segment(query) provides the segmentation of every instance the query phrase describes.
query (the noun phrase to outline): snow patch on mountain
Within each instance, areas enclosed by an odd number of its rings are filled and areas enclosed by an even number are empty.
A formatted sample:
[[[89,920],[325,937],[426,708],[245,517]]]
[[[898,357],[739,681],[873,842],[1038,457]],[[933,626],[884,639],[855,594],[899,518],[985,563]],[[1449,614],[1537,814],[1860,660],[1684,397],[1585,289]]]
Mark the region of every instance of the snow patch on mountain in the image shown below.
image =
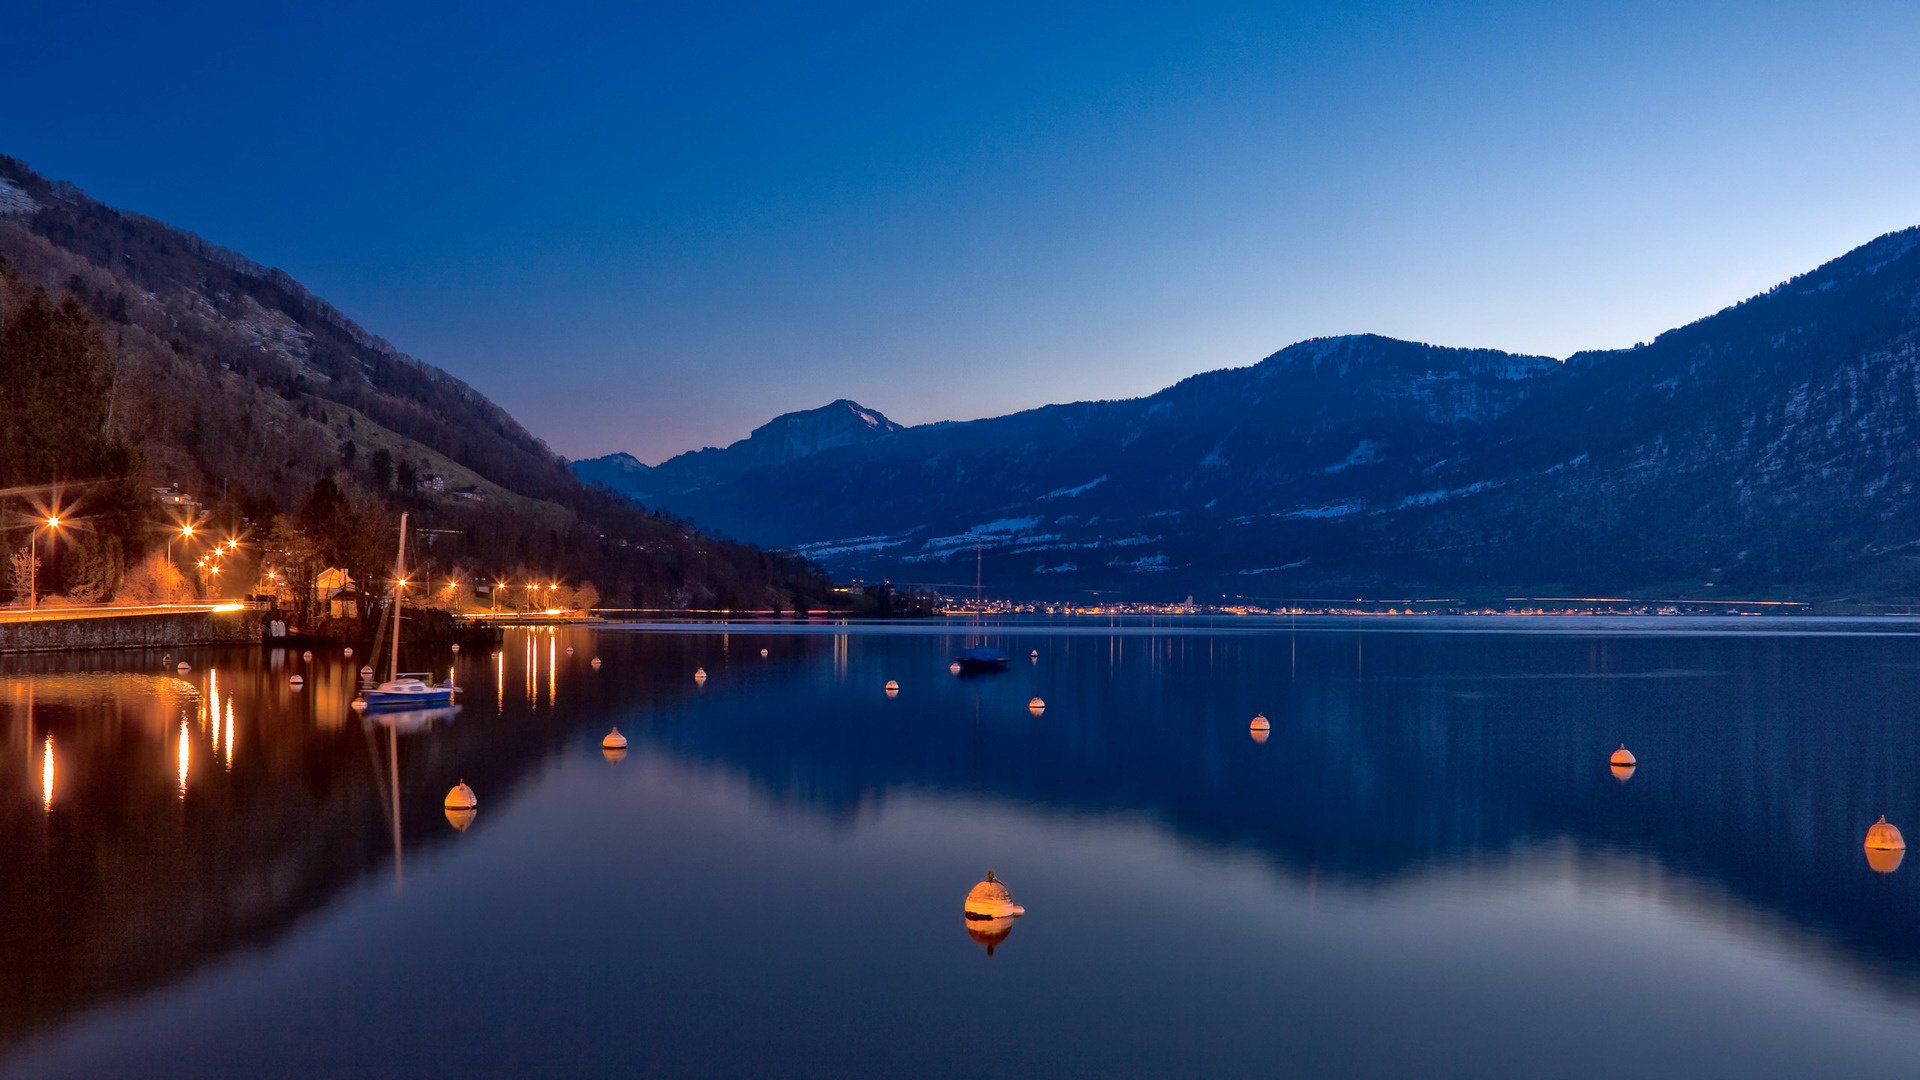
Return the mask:
[[[36,213],[40,205],[34,200],[19,186],[3,177],[0,177],[0,216],[9,215],[19,215],[24,216]]]
[[[1082,494],[1100,485],[1108,479],[1108,474],[1102,474],[1092,480],[1077,486],[1057,489],[1039,497],[1044,500],[1049,500],[1074,497]]]

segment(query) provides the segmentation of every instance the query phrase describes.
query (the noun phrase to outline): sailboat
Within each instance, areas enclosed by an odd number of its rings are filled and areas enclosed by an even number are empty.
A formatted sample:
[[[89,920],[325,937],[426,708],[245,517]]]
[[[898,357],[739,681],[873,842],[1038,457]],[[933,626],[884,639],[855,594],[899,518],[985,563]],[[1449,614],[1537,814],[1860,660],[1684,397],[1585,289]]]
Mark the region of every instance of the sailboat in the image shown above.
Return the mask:
[[[402,621],[403,591],[406,580],[405,559],[407,531],[407,514],[403,512],[400,527],[399,551],[396,558],[391,610],[392,636],[388,679],[374,687],[364,689],[357,705],[367,710],[422,709],[451,705],[456,689],[451,682],[434,685],[431,673],[402,673],[398,671],[399,652]]]
[[[1006,670],[1010,663],[1010,657],[1000,649],[981,643],[963,649],[954,659],[962,673],[980,673]],[[976,618],[982,617],[984,612],[982,585],[982,547],[976,544]]]

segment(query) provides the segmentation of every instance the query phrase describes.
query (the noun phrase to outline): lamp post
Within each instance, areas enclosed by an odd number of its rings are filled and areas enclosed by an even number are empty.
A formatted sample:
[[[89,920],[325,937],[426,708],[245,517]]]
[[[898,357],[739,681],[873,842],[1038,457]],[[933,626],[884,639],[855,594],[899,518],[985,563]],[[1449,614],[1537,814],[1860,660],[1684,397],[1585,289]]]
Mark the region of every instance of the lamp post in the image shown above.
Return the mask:
[[[36,522],[30,534],[30,569],[29,610],[37,610],[37,536],[43,524],[49,531],[50,538],[61,524],[61,520],[56,513],[45,518],[43,522]]]
[[[508,586],[507,581],[497,581],[495,584],[495,590],[491,599],[493,612],[497,614],[500,594],[505,591]]]
[[[176,537],[191,542],[195,531],[193,524],[189,522],[181,525],[169,538],[167,549],[167,558],[170,564],[172,547]]]

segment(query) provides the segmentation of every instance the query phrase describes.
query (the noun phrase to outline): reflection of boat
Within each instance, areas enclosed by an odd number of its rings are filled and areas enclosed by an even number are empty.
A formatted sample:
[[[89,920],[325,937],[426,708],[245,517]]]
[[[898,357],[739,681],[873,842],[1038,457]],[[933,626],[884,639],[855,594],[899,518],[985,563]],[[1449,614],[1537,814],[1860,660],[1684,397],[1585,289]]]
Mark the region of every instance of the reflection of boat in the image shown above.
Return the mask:
[[[407,514],[403,512],[400,524],[399,545],[395,566],[391,608],[392,636],[388,679],[377,686],[364,689],[355,706],[366,710],[423,709],[451,705],[456,688],[451,683],[431,684],[431,673],[402,673],[398,672],[399,646],[402,624],[403,592],[407,582],[405,560],[407,529]]]
[[[389,708],[369,711],[368,721],[396,731],[409,734],[424,730],[437,722],[450,721],[459,715],[460,707],[456,705],[442,705],[438,707],[420,708]]]
[[[1001,650],[988,646],[983,645],[967,648],[956,656],[955,662],[963,673],[976,673],[1005,670],[1010,665],[1010,658]]]

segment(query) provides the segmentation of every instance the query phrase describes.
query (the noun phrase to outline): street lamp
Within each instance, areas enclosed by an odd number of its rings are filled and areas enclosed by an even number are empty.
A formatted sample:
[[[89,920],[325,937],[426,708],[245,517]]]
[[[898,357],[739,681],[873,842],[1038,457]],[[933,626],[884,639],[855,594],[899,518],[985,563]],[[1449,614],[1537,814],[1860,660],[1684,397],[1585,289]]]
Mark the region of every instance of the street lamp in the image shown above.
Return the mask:
[[[30,610],[37,610],[37,535],[43,525],[48,529],[51,538],[62,523],[57,514],[50,514],[41,522],[36,522],[30,534],[30,573],[29,606]]]
[[[171,563],[171,553],[173,544],[176,538],[191,542],[195,532],[195,528],[192,522],[184,523],[170,535],[167,548],[167,559]]]
[[[505,580],[495,582],[495,591],[491,599],[493,612],[497,613],[500,594],[506,590],[509,585]]]

